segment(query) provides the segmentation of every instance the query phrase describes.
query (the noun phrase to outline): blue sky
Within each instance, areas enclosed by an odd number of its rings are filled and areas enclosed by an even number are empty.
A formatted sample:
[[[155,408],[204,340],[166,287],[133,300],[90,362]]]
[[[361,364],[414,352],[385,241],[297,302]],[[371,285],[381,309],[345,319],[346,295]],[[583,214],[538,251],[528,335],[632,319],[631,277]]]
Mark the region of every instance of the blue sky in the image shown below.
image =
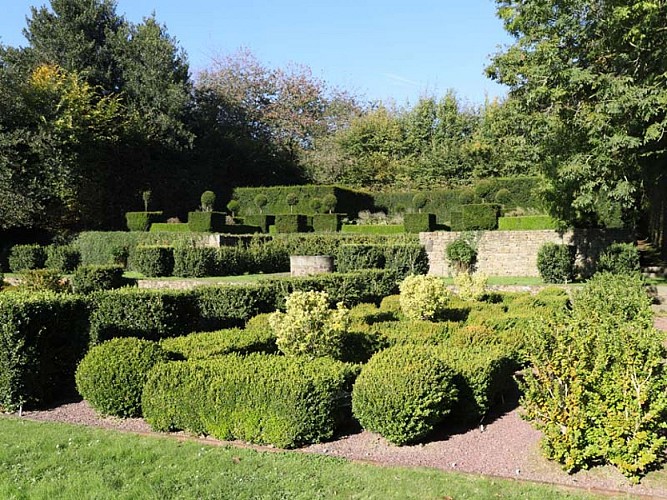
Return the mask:
[[[264,63],[271,66],[283,66],[291,62],[308,65],[315,75],[329,82],[372,100],[393,101],[400,105],[415,101],[423,94],[441,95],[453,88],[459,97],[472,103],[482,103],[487,96],[491,98],[504,95],[506,89],[485,78],[484,69],[492,54],[512,41],[495,15],[495,3],[491,0],[245,0],[117,0],[117,11],[136,23],[155,10],[157,18],[180,43],[188,54],[193,72],[207,67],[213,55],[232,52],[241,47],[247,47]],[[16,46],[26,44],[21,32],[30,6],[49,3],[43,0],[4,0],[0,22],[0,43]]]

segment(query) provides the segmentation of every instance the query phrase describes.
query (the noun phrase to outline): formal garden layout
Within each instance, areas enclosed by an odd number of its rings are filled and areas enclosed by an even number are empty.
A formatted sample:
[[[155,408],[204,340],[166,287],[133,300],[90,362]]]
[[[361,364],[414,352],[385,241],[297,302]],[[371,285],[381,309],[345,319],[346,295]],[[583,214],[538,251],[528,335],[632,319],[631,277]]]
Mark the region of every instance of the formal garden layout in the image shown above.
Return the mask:
[[[193,75],[184,50],[154,15],[134,24],[109,0],[55,0],[26,14],[25,47],[0,46],[0,498],[524,498],[667,497],[667,82],[666,1],[496,0],[497,14],[514,42],[490,59],[487,75],[508,87],[508,96],[474,106],[450,91],[400,106],[373,101],[327,84],[306,67],[268,68],[247,50],[219,57]]]

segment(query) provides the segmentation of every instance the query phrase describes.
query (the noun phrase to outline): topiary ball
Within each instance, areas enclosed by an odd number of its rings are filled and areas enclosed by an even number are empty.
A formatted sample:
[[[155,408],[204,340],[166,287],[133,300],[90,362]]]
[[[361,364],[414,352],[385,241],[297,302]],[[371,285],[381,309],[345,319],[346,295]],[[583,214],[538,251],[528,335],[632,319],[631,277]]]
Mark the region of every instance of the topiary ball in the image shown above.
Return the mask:
[[[124,417],[141,417],[141,394],[149,371],[155,364],[168,360],[167,355],[157,343],[137,338],[116,338],[91,348],[78,366],[75,377],[77,389],[83,398],[100,414]]]
[[[363,369],[354,386],[352,396],[353,413],[364,429],[379,433],[392,443],[400,445],[418,441],[428,435],[450,412],[457,398],[458,392],[453,381],[455,374],[440,359],[436,358],[428,348],[411,345],[404,345],[389,348],[373,356]]]

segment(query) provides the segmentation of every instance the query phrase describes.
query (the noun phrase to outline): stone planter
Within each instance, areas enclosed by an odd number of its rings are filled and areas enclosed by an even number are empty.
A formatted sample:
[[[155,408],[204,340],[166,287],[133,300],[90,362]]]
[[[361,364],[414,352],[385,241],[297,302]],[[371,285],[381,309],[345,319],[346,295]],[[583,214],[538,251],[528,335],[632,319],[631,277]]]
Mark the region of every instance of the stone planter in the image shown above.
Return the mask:
[[[331,273],[334,269],[333,256],[319,255],[317,256],[290,256],[290,270],[291,276],[305,276],[324,273]]]

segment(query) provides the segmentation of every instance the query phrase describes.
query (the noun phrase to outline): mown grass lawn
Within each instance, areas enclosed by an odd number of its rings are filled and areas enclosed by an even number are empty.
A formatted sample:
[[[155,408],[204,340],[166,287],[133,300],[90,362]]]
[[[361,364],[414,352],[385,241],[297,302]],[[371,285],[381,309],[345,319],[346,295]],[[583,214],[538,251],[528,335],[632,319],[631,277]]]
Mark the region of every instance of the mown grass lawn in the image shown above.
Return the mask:
[[[432,498],[476,499],[497,498],[547,499],[552,498],[594,498],[591,494],[510,480],[492,479],[427,469],[371,466],[330,457],[292,452],[264,452],[227,446],[211,446],[192,441],[181,442],[169,437],[140,436],[65,424],[34,422],[3,416],[0,422],[0,498],[151,499],[228,498],[232,499],[329,498],[427,499]]]

